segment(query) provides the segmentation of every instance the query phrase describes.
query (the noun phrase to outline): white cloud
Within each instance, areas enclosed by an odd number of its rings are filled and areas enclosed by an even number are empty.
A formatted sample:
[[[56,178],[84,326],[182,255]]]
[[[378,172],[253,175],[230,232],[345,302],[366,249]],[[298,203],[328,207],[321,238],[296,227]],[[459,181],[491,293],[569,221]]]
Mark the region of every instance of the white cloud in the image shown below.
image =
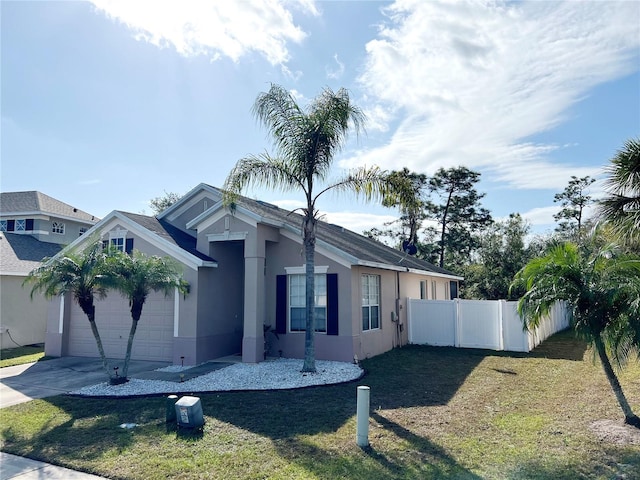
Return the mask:
[[[137,39],[149,42],[160,47],[172,46],[179,53],[186,56],[205,54],[215,59],[225,56],[235,61],[252,51],[258,52],[273,65],[284,65],[289,59],[288,42],[301,43],[307,34],[294,23],[292,14],[288,7],[316,16],[320,14],[312,0],[291,1],[273,0],[233,1],[193,1],[181,2],[170,0],[138,0],[130,1],[108,0],[91,0],[97,9],[133,30]]]
[[[359,81],[372,103],[366,108],[376,130],[382,130],[397,121],[397,125],[386,145],[362,151],[341,163],[343,167],[365,164],[397,169],[402,166],[430,174],[438,168],[462,165],[488,173],[492,179],[521,188],[564,188],[570,175],[594,175],[594,169],[582,166],[554,165],[548,159],[550,154],[561,146],[530,142],[530,137],[558,126],[567,119],[568,109],[583,98],[596,85],[618,78],[636,69],[640,44],[640,4],[633,2],[428,2],[417,0],[399,0],[385,10],[389,20],[380,30],[378,38],[367,43],[367,62]]]
[[[352,231],[361,233],[374,227],[383,228],[386,222],[397,220],[397,216],[377,214],[370,214],[361,212],[347,211],[341,211],[339,212],[321,212],[324,215],[323,220],[329,223],[342,226]]]
[[[560,206],[550,206],[546,207],[541,207],[532,209],[520,215],[533,226],[544,225],[551,225],[555,223],[553,216],[555,214],[560,210]]]
[[[79,185],[87,186],[88,185],[95,185],[103,182],[102,181],[101,179],[87,179],[85,180],[80,180],[76,183]]]
[[[374,227],[383,228],[385,223],[396,220],[398,217],[393,215],[366,213],[347,210],[341,211],[330,211],[320,210],[321,219],[326,222],[342,226],[356,232],[361,233]],[[269,202],[283,209],[292,211],[297,210],[297,213],[303,213],[299,209],[303,208],[306,204],[302,201],[293,199],[283,199],[281,200],[273,200]]]
[[[340,61],[337,54],[334,54],[334,60],[337,65],[337,68],[332,68],[329,66],[325,67],[327,76],[330,79],[340,79],[344,73],[345,69],[344,63]]]

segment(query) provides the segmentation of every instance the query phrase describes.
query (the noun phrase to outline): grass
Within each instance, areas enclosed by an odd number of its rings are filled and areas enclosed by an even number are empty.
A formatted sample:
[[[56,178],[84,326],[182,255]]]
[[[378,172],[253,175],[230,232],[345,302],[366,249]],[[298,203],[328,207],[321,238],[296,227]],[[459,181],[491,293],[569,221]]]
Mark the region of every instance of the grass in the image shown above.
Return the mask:
[[[0,352],[0,368],[1,368],[35,362],[48,359],[50,357],[45,357],[43,346],[33,346],[26,346],[3,349]]]
[[[551,338],[529,356],[477,350],[410,346],[362,362],[369,373],[358,383],[285,391],[201,394],[206,423],[202,433],[178,432],[165,426],[165,399],[161,397],[138,399],[91,399],[62,396],[34,401],[0,410],[2,450],[116,479],[419,479],[640,479],[640,447],[601,442],[588,428],[592,422],[602,419],[622,420],[621,412],[601,370],[583,344],[564,333]],[[355,401],[357,384],[371,386],[370,448],[360,449],[355,444]],[[619,375],[633,409],[640,412],[640,364],[634,363]],[[117,426],[128,421],[140,426],[126,431]]]

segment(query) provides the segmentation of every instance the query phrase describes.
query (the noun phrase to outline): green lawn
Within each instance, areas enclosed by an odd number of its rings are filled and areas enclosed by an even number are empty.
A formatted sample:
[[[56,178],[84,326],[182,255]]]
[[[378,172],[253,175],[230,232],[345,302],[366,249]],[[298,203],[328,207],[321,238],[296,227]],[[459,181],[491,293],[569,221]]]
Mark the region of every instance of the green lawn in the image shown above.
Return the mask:
[[[410,346],[363,362],[368,374],[358,383],[289,391],[226,393],[201,395],[206,422],[203,434],[181,433],[165,426],[165,398],[105,400],[58,396],[0,410],[2,450],[117,479],[442,479],[593,479],[640,479],[640,445],[625,446],[599,440],[588,427],[601,418],[621,421],[621,413],[599,365],[592,363],[592,353],[565,333],[551,338],[530,356],[486,351]],[[363,450],[355,446],[355,413],[356,385],[371,386],[370,448]],[[634,363],[620,377],[634,410],[640,411],[640,364]],[[139,424],[134,430],[123,430],[117,426],[127,421]]]
[[[17,365],[35,362],[41,360],[47,359],[44,354],[44,347],[40,346],[22,346],[24,347],[19,347],[4,349],[0,350],[0,368]]]

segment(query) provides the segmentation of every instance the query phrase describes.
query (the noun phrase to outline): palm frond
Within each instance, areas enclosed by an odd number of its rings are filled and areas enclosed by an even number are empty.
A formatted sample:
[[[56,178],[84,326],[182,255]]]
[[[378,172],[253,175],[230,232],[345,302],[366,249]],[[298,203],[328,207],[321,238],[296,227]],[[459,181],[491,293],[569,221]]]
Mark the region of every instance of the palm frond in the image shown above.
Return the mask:
[[[386,181],[386,172],[382,171],[377,167],[363,167],[350,170],[345,176],[334,180],[314,197],[313,201],[314,205],[319,196],[329,191],[333,191],[337,193],[353,193],[357,196],[361,196],[368,201],[375,199],[381,199],[387,191],[388,185]]]
[[[267,153],[257,156],[249,156],[238,161],[227,177],[223,187],[225,199],[225,204],[231,204],[246,187],[257,186],[278,189],[285,191],[291,191],[299,188],[306,192],[306,187],[302,178],[297,175],[294,170],[292,173],[291,162],[271,157]]]

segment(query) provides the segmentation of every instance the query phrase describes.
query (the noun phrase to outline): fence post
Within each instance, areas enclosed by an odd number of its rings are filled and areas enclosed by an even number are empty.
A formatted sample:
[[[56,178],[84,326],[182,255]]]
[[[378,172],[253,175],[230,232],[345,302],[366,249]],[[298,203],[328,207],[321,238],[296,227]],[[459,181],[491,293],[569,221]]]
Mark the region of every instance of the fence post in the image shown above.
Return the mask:
[[[498,300],[499,314],[499,320],[498,318],[499,324],[499,350],[504,352],[504,311],[506,307],[506,300]]]
[[[413,321],[411,304],[412,302],[410,297],[406,297],[406,307],[407,313],[406,311],[407,323],[407,328],[408,344],[412,344],[412,337],[413,333],[412,322]],[[399,317],[397,320],[399,321]]]
[[[454,319],[454,346],[459,348],[461,343],[460,340],[461,333],[460,316],[460,307],[459,300],[457,297],[454,301],[453,307]]]

